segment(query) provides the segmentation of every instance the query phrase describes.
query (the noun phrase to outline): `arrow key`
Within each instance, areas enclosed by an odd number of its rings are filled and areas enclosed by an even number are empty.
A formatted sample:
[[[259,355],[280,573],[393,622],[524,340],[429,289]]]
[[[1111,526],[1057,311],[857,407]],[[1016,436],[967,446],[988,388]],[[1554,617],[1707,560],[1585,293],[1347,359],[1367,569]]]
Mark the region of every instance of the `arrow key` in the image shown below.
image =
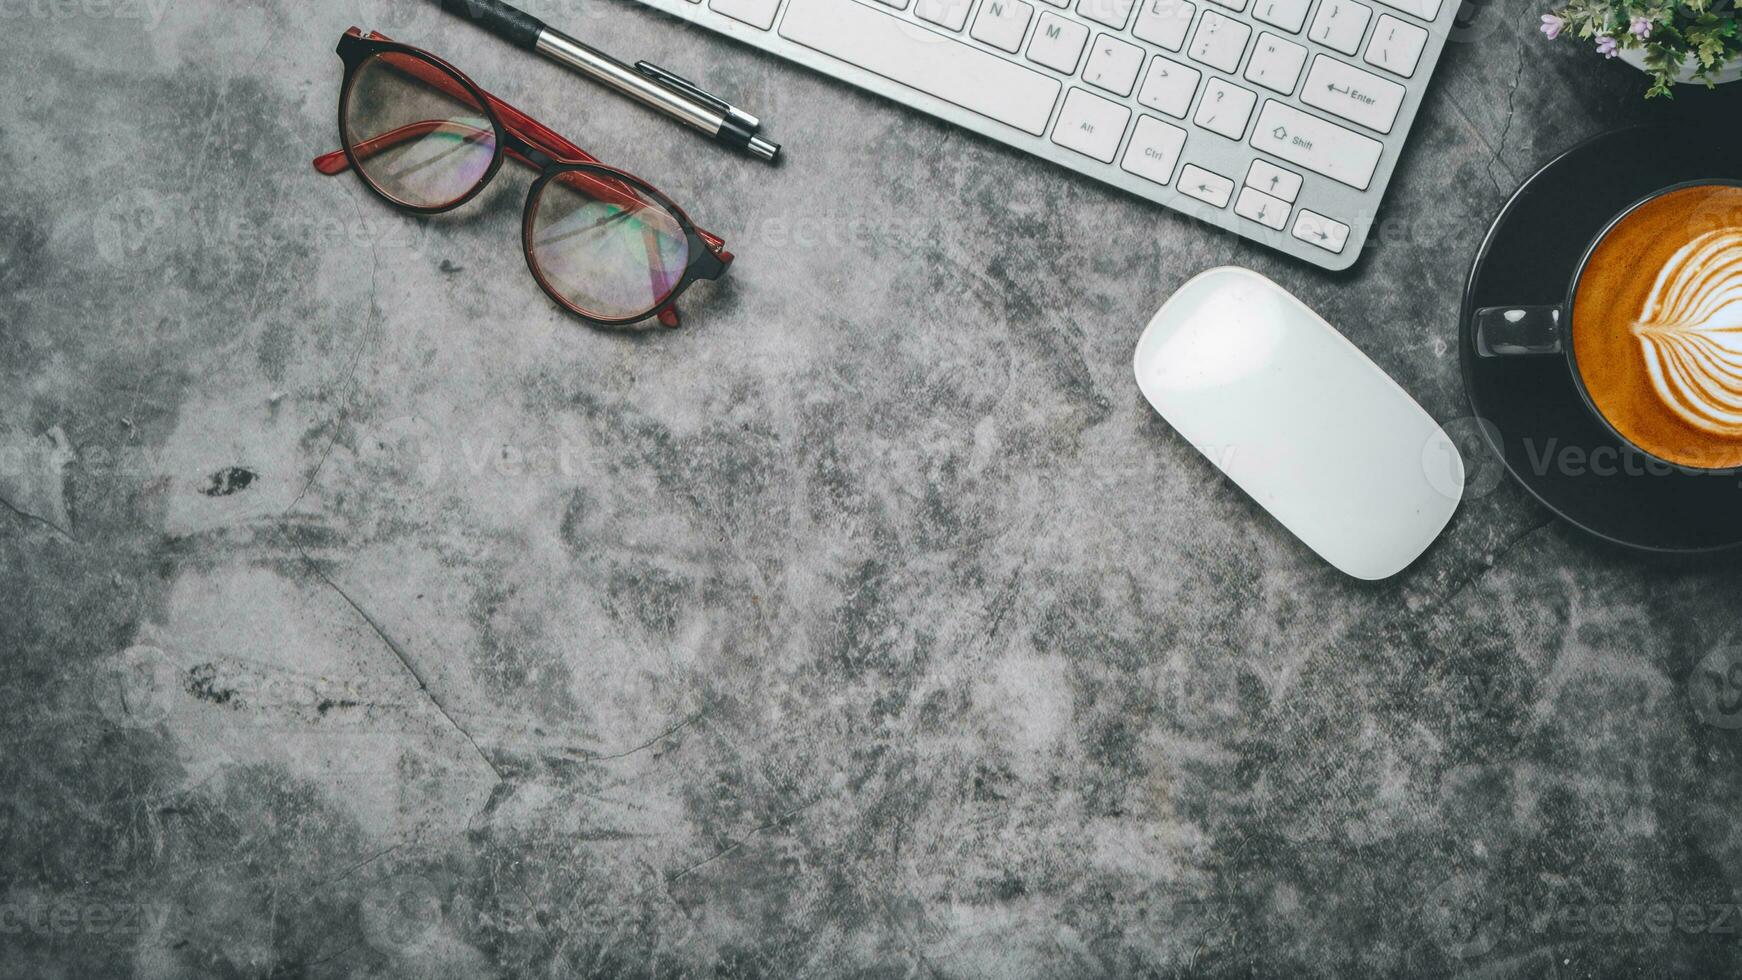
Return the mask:
[[[1228,178],[1191,164],[1186,164],[1178,176],[1176,186],[1183,193],[1218,208],[1226,207],[1234,188],[1234,182]]]
[[[1294,237],[1333,253],[1341,253],[1345,247],[1350,230],[1348,226],[1330,218],[1302,208],[1298,214],[1292,232]]]
[[[1243,217],[1260,223],[1279,232],[1285,227],[1291,208],[1290,203],[1257,190],[1249,185],[1242,190],[1235,206],[1235,212]]]
[[[1302,183],[1301,175],[1285,170],[1260,158],[1252,162],[1245,180],[1246,186],[1255,188],[1274,197],[1291,202],[1297,199]]]

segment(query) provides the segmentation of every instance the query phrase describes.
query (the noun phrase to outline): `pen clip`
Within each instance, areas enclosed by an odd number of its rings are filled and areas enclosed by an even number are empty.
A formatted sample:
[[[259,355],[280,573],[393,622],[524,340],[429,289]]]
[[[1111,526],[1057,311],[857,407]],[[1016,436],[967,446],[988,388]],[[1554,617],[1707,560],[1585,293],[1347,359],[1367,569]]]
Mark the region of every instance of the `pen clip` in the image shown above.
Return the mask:
[[[758,118],[734,106],[709,92],[682,76],[647,61],[643,60],[635,63],[636,70],[645,76],[691,97],[713,109],[723,115],[731,118],[754,134],[761,129],[761,122]]]

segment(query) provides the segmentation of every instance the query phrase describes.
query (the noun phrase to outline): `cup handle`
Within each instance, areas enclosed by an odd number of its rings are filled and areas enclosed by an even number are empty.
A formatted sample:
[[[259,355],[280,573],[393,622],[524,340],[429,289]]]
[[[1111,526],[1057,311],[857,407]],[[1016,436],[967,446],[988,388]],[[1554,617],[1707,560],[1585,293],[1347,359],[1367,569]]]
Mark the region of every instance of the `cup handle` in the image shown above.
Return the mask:
[[[1562,350],[1559,327],[1562,311],[1558,306],[1532,307],[1488,307],[1477,310],[1475,315],[1476,349],[1479,356],[1488,357],[1560,354]]]

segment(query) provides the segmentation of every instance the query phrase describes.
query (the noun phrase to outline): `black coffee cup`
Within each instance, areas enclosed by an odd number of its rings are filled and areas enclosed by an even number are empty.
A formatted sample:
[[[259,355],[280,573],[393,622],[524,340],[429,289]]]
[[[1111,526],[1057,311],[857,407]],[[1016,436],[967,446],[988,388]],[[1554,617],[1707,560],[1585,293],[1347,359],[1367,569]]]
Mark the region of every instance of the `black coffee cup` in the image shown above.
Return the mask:
[[[1718,475],[1742,472],[1742,466],[1701,467],[1666,459],[1635,443],[1615,427],[1595,403],[1579,367],[1572,335],[1575,297],[1596,251],[1615,229],[1644,206],[1672,192],[1697,187],[1721,186],[1742,187],[1742,180],[1730,178],[1712,178],[1686,181],[1657,189],[1632,203],[1607,221],[1587,245],[1569,281],[1563,303],[1551,306],[1488,306],[1475,311],[1475,351],[1480,358],[1560,356],[1565,362],[1572,381],[1590,415],[1621,444],[1661,464],[1686,472]]]

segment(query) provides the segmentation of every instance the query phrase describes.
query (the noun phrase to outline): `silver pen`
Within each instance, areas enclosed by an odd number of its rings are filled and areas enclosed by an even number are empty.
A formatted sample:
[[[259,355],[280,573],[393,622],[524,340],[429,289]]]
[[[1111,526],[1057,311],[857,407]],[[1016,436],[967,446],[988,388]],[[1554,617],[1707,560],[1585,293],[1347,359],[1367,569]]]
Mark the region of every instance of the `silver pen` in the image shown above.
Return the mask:
[[[674,73],[642,60],[633,67],[545,24],[542,20],[500,0],[437,0],[447,12],[468,19],[517,46],[532,51],[587,76],[685,124],[721,143],[770,162],[777,161],[782,148],[760,135],[761,120]]]

